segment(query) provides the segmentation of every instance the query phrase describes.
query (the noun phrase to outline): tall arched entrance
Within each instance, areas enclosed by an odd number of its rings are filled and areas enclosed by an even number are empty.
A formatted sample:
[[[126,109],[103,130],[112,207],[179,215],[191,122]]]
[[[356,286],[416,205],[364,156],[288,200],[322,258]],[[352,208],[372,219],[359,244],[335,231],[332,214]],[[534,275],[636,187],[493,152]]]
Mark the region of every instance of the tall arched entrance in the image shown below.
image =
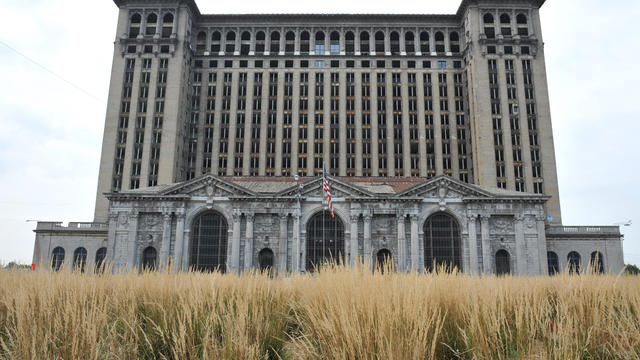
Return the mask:
[[[228,227],[227,222],[223,215],[214,211],[208,211],[199,215],[193,222],[190,250],[190,257],[189,264],[192,269],[200,271],[213,271],[218,270],[222,272],[226,271]]]
[[[333,260],[340,263],[344,263],[344,251],[345,247],[344,236],[344,226],[342,222],[338,217],[331,218],[329,211],[322,211],[311,217],[307,223],[306,256],[306,271],[313,271],[315,267],[319,267]]]
[[[459,226],[457,222],[451,215],[444,213],[436,213],[428,218],[425,222],[423,227],[424,237],[424,267],[429,271],[434,271],[434,266],[437,268],[443,266],[450,270],[454,268],[462,269],[461,244]]]

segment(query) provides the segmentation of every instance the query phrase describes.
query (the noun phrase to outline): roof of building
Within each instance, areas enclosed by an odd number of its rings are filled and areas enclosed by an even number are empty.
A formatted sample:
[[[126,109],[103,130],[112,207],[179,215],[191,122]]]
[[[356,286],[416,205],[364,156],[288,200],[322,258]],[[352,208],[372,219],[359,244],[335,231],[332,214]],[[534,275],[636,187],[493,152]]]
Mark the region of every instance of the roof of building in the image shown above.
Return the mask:
[[[313,14],[292,13],[266,14],[202,14],[199,9],[195,0],[177,0],[178,2],[187,5],[195,17],[205,17],[209,19],[222,18],[232,18],[240,20],[264,20],[265,17],[275,20],[279,19],[284,20],[296,18],[304,18],[310,21],[329,18],[337,20],[347,18],[360,19],[413,19],[418,20],[428,18],[451,18],[452,20],[461,16],[466,8],[471,5],[477,4],[483,0],[462,0],[457,10],[456,14],[335,14],[327,13],[321,14],[317,13]],[[520,2],[530,2],[533,6],[540,7],[544,4],[546,0],[491,0],[491,4],[498,4]],[[118,7],[124,6],[128,3],[138,3],[146,1],[144,0],[113,0]]]

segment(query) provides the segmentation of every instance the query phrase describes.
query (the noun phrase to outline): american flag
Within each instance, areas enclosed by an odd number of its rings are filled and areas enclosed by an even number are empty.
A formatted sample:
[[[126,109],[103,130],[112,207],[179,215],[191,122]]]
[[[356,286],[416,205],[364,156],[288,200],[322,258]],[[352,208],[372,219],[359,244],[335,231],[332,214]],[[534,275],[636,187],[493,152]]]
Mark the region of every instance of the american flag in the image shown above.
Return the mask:
[[[323,190],[327,195],[329,208],[332,219],[334,218],[334,213],[332,203],[332,198],[327,174],[326,169],[326,167],[323,167],[324,172],[323,179]]]

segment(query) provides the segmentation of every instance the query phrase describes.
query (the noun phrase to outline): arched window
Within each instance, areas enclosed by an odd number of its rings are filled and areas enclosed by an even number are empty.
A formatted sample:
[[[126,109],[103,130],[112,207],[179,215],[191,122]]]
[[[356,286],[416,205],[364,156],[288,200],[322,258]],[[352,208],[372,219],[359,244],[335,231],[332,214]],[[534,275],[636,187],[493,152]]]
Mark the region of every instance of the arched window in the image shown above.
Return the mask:
[[[102,272],[104,271],[105,261],[107,253],[107,249],[106,247],[102,247],[97,250],[95,257],[95,271],[98,272]]]
[[[206,50],[206,43],[207,37],[205,32],[203,31],[202,31],[198,33],[196,40],[196,51],[197,51],[201,52]]]
[[[322,211],[313,216],[307,223],[306,266],[307,271],[313,271],[315,267],[319,267],[333,260],[339,263],[344,263],[344,226],[342,222],[338,217],[332,218],[328,211]]]
[[[495,38],[495,36],[494,17],[490,13],[486,13],[483,18],[484,24],[484,32],[486,37],[490,39]]]
[[[339,55],[340,53],[340,35],[337,31],[333,31],[330,35],[330,54],[333,55]]]
[[[64,262],[65,256],[65,250],[61,247],[55,247],[52,253],[52,264],[51,266],[54,271],[58,271],[60,269]]]
[[[559,271],[559,263],[558,256],[555,252],[551,251],[548,251],[547,254],[548,270],[548,274],[550,275],[554,275],[558,273]]]
[[[459,227],[457,221],[451,216],[445,213],[439,213],[430,216],[425,222],[423,227],[424,237],[424,265],[427,270],[434,271],[434,265],[437,267],[444,266],[451,271],[454,267],[462,270],[461,244]]]
[[[290,55],[294,54],[295,48],[295,34],[293,31],[289,31],[286,33],[285,40],[285,54]]]
[[[270,36],[270,53],[272,54],[276,54],[276,56],[279,52],[280,44],[280,33],[277,31],[273,31]]]
[[[310,42],[310,35],[308,31],[303,31],[300,35],[300,53],[303,55],[307,55],[309,54]]]
[[[212,33],[211,48],[211,52],[215,54],[219,53],[221,48],[221,33],[217,31],[216,31]]]
[[[190,266],[194,269],[200,271],[214,271],[218,270],[222,272],[226,271],[228,227],[226,219],[219,212],[209,211],[202,214],[195,219],[193,223],[190,257]]]
[[[510,255],[506,250],[502,249],[497,251],[495,256],[496,275],[500,276],[503,275],[507,275],[511,273],[510,266]]]
[[[87,255],[87,250],[83,247],[78,247],[74,252],[73,265],[73,269],[75,270],[79,270],[84,273],[86,263]]]
[[[370,51],[370,40],[369,33],[365,31],[364,31],[360,33],[360,48],[361,54],[366,55],[368,55]]]
[[[516,18],[517,25],[518,29],[518,35],[523,36],[528,36],[528,23],[527,18],[525,14],[518,14]]]
[[[398,32],[394,31],[390,33],[390,48],[392,55],[398,55],[400,52],[399,36]]]
[[[155,248],[151,246],[145,248],[143,252],[142,264],[141,266],[142,270],[154,271],[156,269],[157,259],[157,252]]]
[[[511,28],[511,21],[510,16],[506,14],[502,14],[501,16],[500,14],[500,20],[501,34],[505,36],[509,36],[512,35]]]
[[[604,265],[603,258],[602,254],[598,251],[595,251],[591,253],[591,259],[590,264],[592,271],[596,274],[602,274],[604,271]]]
[[[325,36],[324,32],[321,31],[317,31],[315,35],[315,54],[318,55],[324,55],[325,51],[324,40],[325,42]]]
[[[258,31],[256,34],[256,39],[255,52],[257,55],[261,55],[264,53],[265,49],[265,42],[266,34],[262,31]]]
[[[272,250],[268,248],[264,248],[258,253],[258,257],[259,269],[262,271],[268,271],[272,269],[273,269],[274,261],[274,254]]]
[[[136,13],[132,15],[130,19],[129,38],[136,38],[140,33],[141,19],[141,15],[138,13]]]
[[[230,31],[226,33],[225,44],[225,52],[228,53],[233,54],[235,50],[235,42],[236,36],[235,32],[231,31]]]
[[[376,255],[376,259],[375,268],[381,272],[384,273],[385,270],[393,266],[393,260],[391,252],[387,249],[382,249],[378,251]]]
[[[248,55],[250,50],[251,36],[250,32],[246,31],[244,31],[241,35],[240,55]]]
[[[457,32],[452,32],[449,34],[450,40],[450,51],[454,53],[458,53],[460,52],[460,48],[459,35]]]
[[[420,34],[420,51],[421,51],[423,55],[427,55],[431,53],[429,42],[429,33],[426,31],[422,31]]]
[[[375,33],[375,51],[377,55],[384,55],[385,53],[385,36],[383,32],[379,31]]]
[[[581,258],[580,254],[574,251],[572,251],[568,254],[567,258],[569,270],[570,273],[577,273],[579,274],[581,266]]]
[[[147,16],[145,34],[148,35],[153,35],[156,33],[157,21],[157,15],[154,13],[152,13]]]
[[[444,34],[442,32],[438,31],[435,35],[435,49],[437,53],[441,53],[445,52]]]
[[[349,31],[345,34],[345,51],[346,55],[353,55],[355,51],[355,36],[353,32]]]
[[[173,22],[174,18],[173,14],[169,13],[167,13],[163,16],[162,33],[162,38],[170,38],[172,34],[173,28]]]
[[[405,32],[405,50],[407,54],[413,55],[415,52],[415,42],[414,33],[410,31],[406,31],[408,32]]]

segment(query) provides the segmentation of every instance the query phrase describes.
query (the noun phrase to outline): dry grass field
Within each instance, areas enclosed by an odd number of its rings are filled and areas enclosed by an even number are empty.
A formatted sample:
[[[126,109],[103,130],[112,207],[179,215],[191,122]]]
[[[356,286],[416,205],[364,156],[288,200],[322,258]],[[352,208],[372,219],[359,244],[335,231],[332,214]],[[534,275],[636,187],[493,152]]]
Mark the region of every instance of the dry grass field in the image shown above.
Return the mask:
[[[20,272],[0,271],[0,358],[8,359],[388,359],[640,359],[640,281],[639,277],[582,275],[528,278],[508,277],[471,277],[453,274],[426,274],[372,273],[364,268],[329,267],[316,274],[271,278],[265,274],[230,275],[193,273],[183,274],[161,273],[95,275],[64,272]]]

